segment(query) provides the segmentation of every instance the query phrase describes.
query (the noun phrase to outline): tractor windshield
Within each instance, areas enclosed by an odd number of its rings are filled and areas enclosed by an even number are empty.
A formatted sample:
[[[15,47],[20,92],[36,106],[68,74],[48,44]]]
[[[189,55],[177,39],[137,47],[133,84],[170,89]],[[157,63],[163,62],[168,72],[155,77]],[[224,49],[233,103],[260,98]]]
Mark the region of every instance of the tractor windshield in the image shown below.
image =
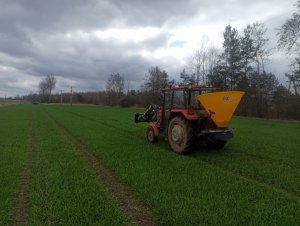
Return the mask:
[[[186,90],[171,90],[169,91],[165,91],[164,94],[164,105],[165,109],[176,108],[185,108],[186,105],[187,95],[188,97],[187,92]]]
[[[173,96],[174,94],[173,99],[173,107],[176,108],[185,108],[185,102],[186,92],[183,90],[175,90]]]
[[[173,89],[167,89],[163,90],[164,98],[164,107],[165,109],[176,108],[183,109],[187,108],[187,104],[195,109],[202,109],[200,102],[197,100],[197,96],[204,93],[210,92],[213,90],[211,89],[205,89],[199,88],[195,89],[187,87],[188,88],[184,87],[183,88]]]

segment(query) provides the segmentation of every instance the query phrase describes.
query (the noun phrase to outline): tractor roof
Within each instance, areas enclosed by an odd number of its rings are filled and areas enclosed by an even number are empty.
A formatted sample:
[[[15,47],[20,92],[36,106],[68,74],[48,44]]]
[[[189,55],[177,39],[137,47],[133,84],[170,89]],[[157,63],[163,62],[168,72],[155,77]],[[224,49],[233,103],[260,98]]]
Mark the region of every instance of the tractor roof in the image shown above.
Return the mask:
[[[217,88],[215,88],[199,85],[191,85],[187,86],[173,86],[169,88],[164,88],[160,90],[163,92],[174,90],[217,90]]]

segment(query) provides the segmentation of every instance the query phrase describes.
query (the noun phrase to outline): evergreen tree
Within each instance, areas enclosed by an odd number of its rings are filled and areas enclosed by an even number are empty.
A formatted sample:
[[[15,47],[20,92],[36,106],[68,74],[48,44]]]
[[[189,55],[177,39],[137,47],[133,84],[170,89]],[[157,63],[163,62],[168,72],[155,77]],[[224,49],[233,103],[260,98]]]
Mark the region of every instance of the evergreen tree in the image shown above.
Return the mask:
[[[180,79],[181,77],[182,81],[180,84],[181,85],[192,85],[196,83],[194,74],[191,75],[187,74],[185,68],[184,68],[180,74]]]
[[[248,77],[248,72],[252,69],[251,64],[252,63],[254,59],[254,55],[255,51],[252,36],[251,38],[252,29],[251,25],[247,25],[247,26],[244,30],[244,34],[241,38],[241,51],[242,65],[244,69],[244,76]]]
[[[151,67],[148,72],[148,73],[145,78],[145,82],[144,85],[146,89],[146,91],[148,91],[151,93],[153,100],[154,103],[158,104],[160,101],[160,90],[163,88],[167,87],[169,81],[167,72],[165,70],[161,70],[158,66],[154,67]]]
[[[218,68],[222,70],[222,73],[218,73],[219,75],[223,75],[225,77],[223,78],[224,84],[224,88],[232,90],[236,88],[239,81],[241,77],[242,73],[241,74],[242,68],[241,47],[239,35],[237,30],[229,25],[228,26],[227,25],[223,34],[224,38],[223,46],[224,50],[223,54],[221,56],[221,64]]]

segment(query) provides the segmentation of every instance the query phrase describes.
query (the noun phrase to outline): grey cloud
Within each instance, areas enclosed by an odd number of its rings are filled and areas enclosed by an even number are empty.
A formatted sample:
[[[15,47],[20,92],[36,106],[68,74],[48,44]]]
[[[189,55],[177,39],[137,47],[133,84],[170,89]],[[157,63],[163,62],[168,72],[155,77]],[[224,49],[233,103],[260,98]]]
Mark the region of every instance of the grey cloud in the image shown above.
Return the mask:
[[[136,0],[130,1],[130,5],[125,1],[119,0],[116,5],[120,8],[120,11],[126,14],[125,19],[128,24],[135,25],[161,26],[169,20],[175,18],[179,18],[182,20],[186,19],[194,15],[198,12],[197,1],[193,0],[181,1],[157,0],[149,1],[142,1]]]
[[[171,36],[169,33],[165,32],[162,32],[155,37],[147,39],[142,42],[142,46],[145,49],[153,51],[154,50],[160,47],[166,47],[168,43],[168,41]]]
[[[80,78],[85,77],[90,79],[99,78],[106,79],[109,74],[118,72],[128,75],[128,79],[134,80],[139,79],[139,74],[144,68],[148,67],[149,62],[137,53],[141,45],[128,42],[127,44],[107,41],[92,40],[88,42],[77,40],[73,42],[69,43],[65,40],[56,39],[49,41],[45,39],[43,44],[49,48],[44,47],[43,51],[37,51],[35,55],[31,57],[31,64],[27,64],[27,71],[37,76],[43,76],[47,74],[53,74],[61,76],[76,78],[80,79]],[[14,66],[20,70],[24,70],[24,64],[18,64]]]
[[[37,89],[28,86],[34,84],[33,77],[36,83],[47,74],[55,74],[61,81],[58,85],[66,87],[73,83],[84,89],[100,89],[105,87],[105,81],[110,73],[120,73],[136,87],[143,82],[143,78],[149,67],[157,65],[168,72],[171,77],[177,77],[184,65],[171,56],[159,60],[141,55],[142,49],[151,53],[158,49],[167,47],[171,36],[169,31],[179,26],[184,27],[202,25],[225,24],[237,21],[242,21],[241,26],[254,22],[260,16],[255,14],[276,10],[283,4],[281,0],[270,1],[266,0],[261,1],[257,0],[251,2],[247,0],[237,1],[220,1],[216,0],[204,1],[191,0],[183,1],[156,0],[148,1],[133,0],[129,1],[119,0],[112,1],[106,0],[53,0],[49,1],[33,0],[16,0],[12,1],[0,0],[0,66],[7,66],[15,70],[9,73],[15,80],[11,80],[4,73],[0,72],[0,94],[9,89],[13,90],[12,85],[16,86],[15,94]],[[112,27],[121,28],[142,28],[146,26],[158,28],[160,32],[154,37],[138,42],[132,40],[122,41],[112,38],[100,39],[90,34],[87,38],[80,37],[79,32],[89,32],[96,29],[104,31]],[[272,18],[267,22],[269,27],[275,27],[283,22],[285,17],[281,17],[283,21]],[[68,33],[76,34],[70,38],[66,37]],[[31,82],[25,84],[18,82],[27,80]],[[219,31],[221,36],[223,31]]]
[[[8,54],[14,56],[22,58],[32,54],[32,43],[31,41],[26,34],[19,32],[19,35],[11,35],[0,32],[0,51]]]
[[[112,25],[127,26],[160,26],[170,19],[176,17],[183,17],[187,18],[194,14],[199,10],[195,6],[195,1],[171,1],[165,0],[161,1],[157,0],[149,1],[124,1],[90,0],[86,1],[82,0],[53,0],[49,1],[31,0],[8,1],[2,0],[0,12],[0,28],[7,28],[10,23],[12,33],[16,30],[21,27],[31,31],[52,32],[58,30],[74,30],[83,28],[88,29],[104,29]]]

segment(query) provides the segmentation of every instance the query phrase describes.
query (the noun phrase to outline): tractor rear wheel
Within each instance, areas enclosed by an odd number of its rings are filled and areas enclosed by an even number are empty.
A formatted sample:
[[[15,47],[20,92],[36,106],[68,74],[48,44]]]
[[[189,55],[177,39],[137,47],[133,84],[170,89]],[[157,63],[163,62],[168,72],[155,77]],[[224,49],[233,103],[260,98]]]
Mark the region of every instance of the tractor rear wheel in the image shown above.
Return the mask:
[[[193,129],[191,124],[185,119],[181,117],[174,117],[170,122],[168,128],[168,140],[171,147],[173,151],[179,154],[184,154],[188,152],[191,148],[193,144]]]
[[[146,133],[147,138],[148,142],[152,143],[156,142],[158,137],[156,136],[154,130],[152,126],[148,126]]]

